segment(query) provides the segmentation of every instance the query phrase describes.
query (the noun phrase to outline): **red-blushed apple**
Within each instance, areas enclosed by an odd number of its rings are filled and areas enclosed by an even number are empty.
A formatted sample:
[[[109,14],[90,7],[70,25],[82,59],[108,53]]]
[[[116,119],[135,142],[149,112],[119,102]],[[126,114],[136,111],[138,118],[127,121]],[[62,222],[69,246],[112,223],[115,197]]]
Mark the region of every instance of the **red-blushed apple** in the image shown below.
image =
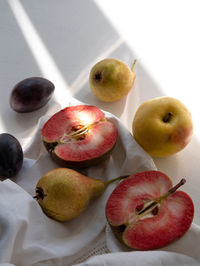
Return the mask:
[[[114,189],[109,198],[106,205],[106,217],[108,222],[117,238],[121,240],[125,245],[133,249],[146,250],[159,248],[164,246],[179,238],[187,232],[191,225],[194,214],[194,206],[191,198],[184,191],[177,191],[178,188],[185,183],[185,179],[183,179],[173,188],[171,179],[165,174],[159,171],[155,171],[146,171],[134,174],[124,180]]]
[[[53,160],[63,166],[73,168],[79,168],[91,166],[107,158],[110,154],[116,143],[118,135],[118,130],[114,124],[106,119],[103,112],[95,106],[87,105],[77,105],[73,106],[67,107],[53,115],[44,125],[41,133],[43,142],[47,150],[50,154]]]
[[[180,151],[190,142],[193,132],[193,126],[192,117],[190,112],[183,103],[176,99],[171,97],[163,96],[164,97],[159,97],[148,100],[141,104],[137,110],[133,120],[132,127],[132,132],[135,139],[143,148],[144,150],[152,156],[159,157],[166,157],[174,154]]]

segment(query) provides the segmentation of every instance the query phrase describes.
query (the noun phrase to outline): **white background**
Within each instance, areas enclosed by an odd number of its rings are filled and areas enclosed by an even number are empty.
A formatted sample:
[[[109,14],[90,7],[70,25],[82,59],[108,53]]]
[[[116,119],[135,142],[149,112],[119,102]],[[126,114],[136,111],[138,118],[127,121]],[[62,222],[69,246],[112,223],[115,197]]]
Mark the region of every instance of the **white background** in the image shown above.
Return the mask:
[[[57,102],[64,108],[70,97],[73,96],[86,103],[93,104],[116,115],[130,131],[134,114],[140,103],[147,99],[163,95],[175,97],[184,102],[193,115],[194,133],[191,143],[181,152],[168,158],[154,160],[159,170],[163,171],[171,177],[174,183],[186,176],[187,182],[183,189],[191,196],[195,204],[195,222],[200,224],[200,178],[199,173],[200,151],[200,128],[199,117],[200,113],[199,94],[200,82],[199,78],[200,54],[199,50],[200,44],[199,34],[200,20],[200,1],[171,1],[142,1],[126,0],[120,1],[108,0],[90,1],[74,0],[62,1],[45,0],[41,1],[33,0],[10,0],[6,1],[0,0],[0,6],[0,106],[1,110],[0,125],[0,132],[7,132],[16,136],[24,147],[28,142],[28,138],[33,132],[39,118],[44,114],[51,113],[61,108],[54,103]],[[135,69],[137,76],[134,87],[127,97],[119,102],[111,104],[103,103],[97,100],[90,90],[88,80],[89,71],[95,62],[106,57],[116,57],[131,65],[136,57],[137,63]],[[42,76],[51,80],[56,87],[54,96],[47,106],[33,113],[27,114],[17,114],[9,107],[9,97],[14,84],[29,76]]]

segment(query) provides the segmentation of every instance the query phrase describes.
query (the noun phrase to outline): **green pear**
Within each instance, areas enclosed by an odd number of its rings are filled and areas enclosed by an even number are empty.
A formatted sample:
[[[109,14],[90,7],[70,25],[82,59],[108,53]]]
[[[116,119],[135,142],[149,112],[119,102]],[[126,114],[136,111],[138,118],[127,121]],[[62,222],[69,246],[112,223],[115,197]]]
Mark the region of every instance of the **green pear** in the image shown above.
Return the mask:
[[[133,71],[134,65],[135,67],[136,59],[131,68],[123,62],[117,59],[112,58],[108,58],[101,61],[95,64],[92,68],[90,72],[89,80],[91,89],[98,99],[105,102],[113,102],[117,101],[121,99],[128,94],[132,87],[134,83],[136,76],[135,72]]]
[[[91,200],[100,196],[103,192],[106,186],[113,181],[118,180],[125,177],[118,178],[105,182],[94,178],[88,177],[74,170],[67,168],[57,168],[52,170],[51,170],[41,177],[38,182],[35,189],[36,195],[34,196],[37,200],[45,214],[55,220],[64,222],[72,219],[80,215],[86,208],[88,204]]]

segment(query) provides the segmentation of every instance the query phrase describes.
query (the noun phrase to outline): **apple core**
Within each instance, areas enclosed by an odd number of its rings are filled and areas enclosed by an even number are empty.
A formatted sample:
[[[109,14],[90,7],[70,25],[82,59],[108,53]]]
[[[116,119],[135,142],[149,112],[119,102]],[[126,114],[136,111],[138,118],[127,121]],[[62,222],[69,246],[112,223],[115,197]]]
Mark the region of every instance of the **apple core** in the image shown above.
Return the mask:
[[[114,124],[106,119],[103,112],[95,106],[82,105],[68,107],[58,112],[49,119],[42,128],[42,139],[47,150],[50,154],[53,160],[63,166],[75,168],[81,168],[96,164],[109,156],[116,143],[118,135],[118,131]]]

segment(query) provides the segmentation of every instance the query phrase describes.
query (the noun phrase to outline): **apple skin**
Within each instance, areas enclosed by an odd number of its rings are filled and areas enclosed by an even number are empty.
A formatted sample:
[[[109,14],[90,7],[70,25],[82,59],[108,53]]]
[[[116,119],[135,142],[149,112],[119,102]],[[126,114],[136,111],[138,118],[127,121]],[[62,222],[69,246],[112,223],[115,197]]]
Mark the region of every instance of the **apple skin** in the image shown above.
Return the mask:
[[[92,68],[90,72],[89,80],[91,89],[95,95],[98,99],[104,102],[114,102],[118,101],[127,95],[133,86],[136,75],[131,68],[123,62],[117,59],[113,58],[107,58],[96,63]]]
[[[191,114],[184,104],[177,99],[171,97],[164,96],[160,97],[157,97],[146,101],[142,104],[138,108],[134,117],[132,125],[132,132],[135,139],[143,148],[144,150],[152,156],[159,157],[167,157],[172,155],[180,151],[190,142],[193,132],[193,125],[192,118]]]
[[[97,164],[102,161],[107,159],[110,155],[116,144],[118,133],[117,127],[111,122],[106,119],[104,113],[97,107],[90,105],[78,105],[74,106],[69,106],[59,111],[50,117],[50,118],[43,126],[41,132],[41,137],[45,147],[53,160],[61,166],[71,168],[78,169],[88,167]],[[75,134],[84,127],[85,132],[80,131],[78,135]]]
[[[173,187],[172,181],[165,173],[153,170],[146,170],[148,171],[139,172],[127,177],[118,184],[109,197],[105,208],[105,212],[108,223],[116,237],[124,244],[128,247],[135,250],[150,250],[163,247],[180,238],[188,231],[192,223],[194,215],[194,205],[192,200],[188,194],[178,189],[187,181],[183,179]]]

